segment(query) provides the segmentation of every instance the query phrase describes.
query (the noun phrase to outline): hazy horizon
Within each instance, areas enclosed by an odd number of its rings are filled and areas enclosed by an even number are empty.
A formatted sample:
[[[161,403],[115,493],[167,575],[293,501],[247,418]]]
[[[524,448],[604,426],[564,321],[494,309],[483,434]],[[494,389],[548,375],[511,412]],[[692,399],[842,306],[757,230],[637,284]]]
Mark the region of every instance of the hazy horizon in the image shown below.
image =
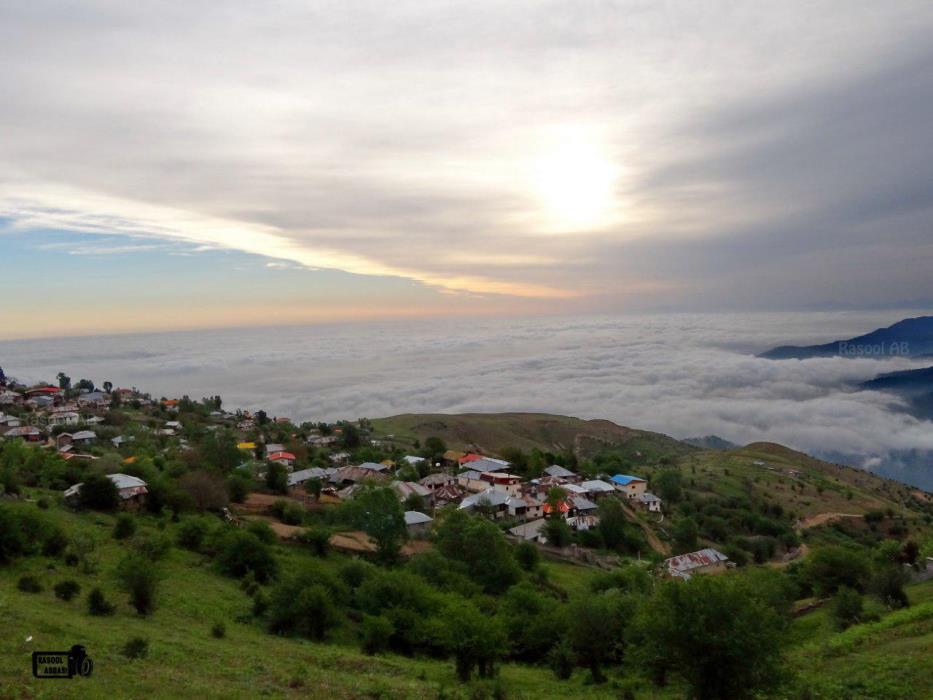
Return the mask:
[[[767,440],[896,475],[899,456],[914,450],[933,450],[933,424],[898,410],[899,400],[888,394],[858,390],[857,384],[883,372],[929,366],[929,359],[822,358],[774,362],[754,355],[777,344],[822,342],[857,335],[922,312],[913,309],[894,312],[660,314],[510,319],[431,320],[333,324],[325,326],[211,330],[62,339],[0,342],[0,367],[23,380],[52,380],[61,369],[72,377],[137,387],[156,396],[223,396],[226,408],[260,409],[298,421],[352,419],[410,412],[545,412],[611,420],[635,428],[660,431],[679,438],[715,434],[737,443]],[[915,470],[903,477],[933,489],[929,476]]]

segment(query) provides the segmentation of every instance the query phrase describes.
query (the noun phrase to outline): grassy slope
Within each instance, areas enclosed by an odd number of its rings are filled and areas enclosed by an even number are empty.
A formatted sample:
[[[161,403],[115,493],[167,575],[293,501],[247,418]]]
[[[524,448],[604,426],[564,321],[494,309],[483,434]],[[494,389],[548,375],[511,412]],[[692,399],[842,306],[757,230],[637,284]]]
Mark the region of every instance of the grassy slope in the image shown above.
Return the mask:
[[[53,507],[49,512],[70,531],[91,531],[98,541],[101,564],[98,574],[85,575],[55,559],[38,556],[20,560],[0,569],[0,620],[4,621],[0,643],[0,698],[99,698],[196,696],[205,698],[300,697],[355,698],[364,697],[433,698],[441,687],[451,690],[457,685],[449,662],[388,656],[370,657],[360,653],[349,629],[339,630],[332,645],[269,636],[258,624],[233,622],[235,617],[249,611],[250,601],[233,580],[217,575],[201,556],[175,548],[163,564],[164,579],[159,592],[157,611],[149,618],[140,618],[132,612],[111,574],[123,551],[110,535],[114,518],[101,515],[76,515]],[[30,654],[35,649],[65,650],[75,643],[85,644],[96,666],[93,678],[68,681],[41,681],[31,677]],[[545,670],[505,664],[501,674],[512,698],[541,697],[553,684],[551,673]],[[86,594],[93,586],[101,586],[110,601],[119,603],[116,616],[103,618],[90,616],[86,610]],[[140,635],[150,640],[149,658],[130,662],[119,653],[127,639]],[[549,563],[555,581],[582,587],[587,569]],[[55,598],[51,589],[56,582],[72,577],[82,585],[81,595],[68,603]],[[574,697],[599,697],[599,691],[583,684],[585,673],[579,672],[565,688]],[[24,574],[34,574],[46,587],[40,594],[18,592],[16,581]],[[283,545],[278,551],[288,568],[298,565],[306,555]],[[223,620],[228,634],[221,640],[210,636],[213,623]],[[327,561],[336,565],[341,559],[332,555]]]
[[[383,435],[394,435],[400,442],[409,443],[417,438],[422,441],[431,436],[441,437],[452,449],[479,449],[494,454],[510,446],[528,451],[535,448],[552,452],[573,451],[580,456],[587,457],[611,445],[626,446],[642,450],[662,447],[666,452],[682,454],[695,449],[665,435],[624,427],[606,420],[585,420],[564,416],[530,413],[504,413],[500,414],[407,414],[372,420],[376,431]]]
[[[832,631],[827,608],[820,609],[796,621],[792,631],[800,640],[790,654],[790,658],[799,675],[798,683],[811,691],[813,700],[900,700],[906,697],[919,698],[933,698],[933,580],[907,588],[912,604],[910,608],[885,615],[879,622],[857,625],[842,633]]]

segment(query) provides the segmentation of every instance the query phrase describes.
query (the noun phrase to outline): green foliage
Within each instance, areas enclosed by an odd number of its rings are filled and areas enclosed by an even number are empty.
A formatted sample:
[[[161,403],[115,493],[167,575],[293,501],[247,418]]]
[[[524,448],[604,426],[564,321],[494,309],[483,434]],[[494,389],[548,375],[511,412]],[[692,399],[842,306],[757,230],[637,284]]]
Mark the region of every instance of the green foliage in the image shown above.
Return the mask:
[[[870,575],[870,567],[867,557],[860,551],[853,548],[837,546],[819,548],[809,554],[804,564],[804,579],[818,596],[832,596],[842,585],[859,591],[863,591]]]
[[[572,645],[567,639],[562,639],[554,645],[548,657],[548,663],[555,675],[560,680],[566,680],[570,678],[577,663],[577,658]]]
[[[107,616],[112,615],[115,611],[115,606],[107,601],[106,598],[100,588],[95,587],[90,592],[88,596],[88,612],[93,616]]]
[[[360,630],[361,647],[365,653],[372,655],[386,651],[389,647],[389,643],[395,631],[394,625],[388,618],[381,616],[364,615]]]
[[[127,658],[133,660],[147,658],[149,651],[149,640],[143,637],[137,636],[128,640],[122,648],[122,654]]]
[[[117,517],[113,530],[113,538],[121,540],[131,537],[136,531],[136,522],[132,515],[125,513],[121,513]]]
[[[226,484],[229,500],[235,503],[243,503],[246,499],[253,486],[253,480],[248,476],[241,473],[235,472],[227,478]]]
[[[697,576],[687,582],[673,581],[661,585],[648,602],[639,608],[635,625],[636,656],[656,679],[664,679],[668,673],[679,675],[689,687],[691,698],[748,698],[773,687],[782,680],[782,630],[784,623],[779,613],[751,594],[746,586],[731,577]]]
[[[675,546],[675,551],[679,553],[691,552],[697,550],[698,536],[698,525],[694,519],[688,517],[676,520],[672,528],[672,536]]]
[[[116,573],[117,577],[125,591],[129,594],[131,604],[139,615],[145,616],[151,613],[155,607],[156,593],[159,581],[159,575],[155,565],[149,558],[139,554],[132,553],[125,556],[118,565]]]
[[[36,577],[31,575],[25,575],[20,577],[17,583],[18,590],[29,593],[38,593],[42,591],[43,587]]]
[[[212,625],[211,633],[214,638],[219,639],[226,637],[226,628],[224,622],[217,622]]]
[[[152,562],[161,561],[170,551],[172,546],[172,542],[169,536],[162,532],[151,532],[137,535],[131,542],[132,549]]]
[[[506,634],[499,620],[483,614],[473,603],[463,599],[455,599],[450,602],[439,617],[435,633],[441,648],[454,657],[456,673],[459,679],[464,682],[469,680],[476,669],[482,679],[493,676],[495,662],[501,654],[506,644]]]
[[[214,528],[214,520],[208,516],[191,516],[183,519],[180,524],[177,530],[176,541],[180,547],[193,551],[200,551],[210,533]]]
[[[320,527],[312,527],[306,529],[298,535],[298,539],[301,543],[307,546],[310,551],[319,557],[325,557],[329,551],[330,541],[330,532],[326,528]]]
[[[266,466],[265,483],[268,489],[275,493],[286,494],[288,490],[287,476],[288,472],[285,466],[276,462],[269,462]]]
[[[62,531],[44,513],[40,513],[31,508],[10,504],[0,504],[0,565],[21,556],[28,556],[41,551],[50,557],[59,554],[65,546],[66,540]]]
[[[621,644],[627,619],[635,612],[630,597],[624,596],[617,591],[610,592],[582,597],[572,601],[567,612],[568,639],[580,664],[590,670],[591,680],[595,683],[601,683],[606,680],[601,667],[621,655]]]
[[[116,486],[105,474],[94,473],[87,476],[82,483],[79,493],[79,503],[84,508],[103,511],[113,511],[118,507],[120,500]]]
[[[277,563],[268,546],[264,543],[253,533],[241,530],[229,530],[222,535],[218,544],[218,550],[216,560],[218,567],[226,575],[239,578],[252,571],[257,581],[264,583],[275,577],[278,569]]]
[[[69,579],[56,583],[53,589],[55,596],[65,601],[70,601],[77,595],[80,593],[81,587],[77,582],[71,579]]]
[[[840,586],[833,601],[830,612],[835,628],[841,631],[861,621],[863,613],[863,603],[862,596],[855,590],[846,586]]]
[[[522,569],[529,572],[534,571],[538,566],[540,562],[540,554],[537,547],[531,542],[524,541],[515,546],[514,554],[517,562]]]
[[[652,480],[652,489],[663,501],[670,505],[678,503],[683,499],[683,493],[682,476],[680,472],[672,469],[662,469]]]
[[[870,578],[867,589],[880,600],[887,607],[893,609],[903,608],[909,606],[909,601],[903,587],[907,581],[907,577],[900,564],[887,564],[877,568]]]
[[[446,515],[441,524],[436,528],[436,544],[439,552],[446,558],[463,563],[471,579],[477,583],[488,593],[494,594],[503,592],[519,580],[521,572],[513,554],[513,550],[502,533],[494,524],[483,518],[470,515],[459,509]]]
[[[512,657],[520,660],[534,663],[546,657],[556,640],[556,635],[563,625],[558,613],[559,607],[554,600],[540,593],[529,583],[525,582],[512,587],[502,597],[498,616],[503,622],[509,642]]]
[[[259,540],[268,545],[274,544],[278,539],[276,534],[268,522],[261,520],[254,520],[247,522],[246,531],[255,535]]]
[[[598,528],[603,544],[606,548],[625,553],[635,553],[645,548],[640,529],[629,522],[625,514],[622,503],[617,498],[603,498],[598,505],[599,524]]]
[[[392,563],[397,559],[399,551],[407,536],[407,530],[404,518],[404,512],[395,492],[389,487],[366,487],[346,505],[347,511],[354,524],[372,538],[376,545],[378,558],[384,563]]]
[[[323,640],[331,630],[340,624],[342,617],[339,605],[346,597],[346,592],[342,584],[329,572],[318,566],[307,565],[298,572],[279,583],[272,591],[269,608],[271,631],[280,634],[296,634],[312,639]]]
[[[283,499],[279,499],[273,503],[269,511],[285,524],[292,525],[299,525],[304,521],[305,513],[305,509],[300,505],[293,501],[287,501]]]

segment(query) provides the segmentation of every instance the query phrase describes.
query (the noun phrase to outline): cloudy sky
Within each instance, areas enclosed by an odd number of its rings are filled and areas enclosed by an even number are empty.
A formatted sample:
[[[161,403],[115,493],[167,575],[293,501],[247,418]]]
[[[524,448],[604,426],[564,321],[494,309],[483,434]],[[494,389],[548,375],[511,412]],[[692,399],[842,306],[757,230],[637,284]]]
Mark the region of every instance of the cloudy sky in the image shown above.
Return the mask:
[[[933,6],[928,2],[482,2],[56,2],[33,0],[0,7],[0,338],[176,328],[429,316],[681,310],[931,307],[933,301],[933,44]]]

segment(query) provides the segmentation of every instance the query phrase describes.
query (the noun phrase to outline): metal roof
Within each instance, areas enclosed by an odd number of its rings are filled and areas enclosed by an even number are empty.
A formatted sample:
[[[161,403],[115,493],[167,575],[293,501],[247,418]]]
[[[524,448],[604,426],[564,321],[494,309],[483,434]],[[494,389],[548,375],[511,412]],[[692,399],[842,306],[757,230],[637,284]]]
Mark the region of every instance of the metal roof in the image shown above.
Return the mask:
[[[406,525],[414,525],[432,522],[433,519],[429,516],[423,513],[416,511],[405,511],[404,516]]]
[[[621,485],[626,485],[632,482],[643,482],[646,480],[636,476],[617,474],[610,478],[610,482],[611,481]]]
[[[555,477],[564,478],[575,477],[576,474],[562,466],[558,465],[551,465],[543,470],[545,474]]]

